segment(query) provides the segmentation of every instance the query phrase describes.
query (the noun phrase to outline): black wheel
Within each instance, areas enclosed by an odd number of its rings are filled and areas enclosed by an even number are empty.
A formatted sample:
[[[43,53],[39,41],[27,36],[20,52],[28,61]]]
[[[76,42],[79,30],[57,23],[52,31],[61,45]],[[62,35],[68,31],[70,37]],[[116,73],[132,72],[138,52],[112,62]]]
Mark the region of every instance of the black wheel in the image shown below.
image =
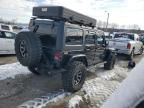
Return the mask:
[[[132,50],[130,55],[128,55],[128,59],[131,60],[133,60],[134,56],[134,49]]]
[[[25,66],[29,66],[33,67],[37,66],[41,59],[42,53],[42,48],[41,43],[39,37],[35,34],[31,32],[19,32],[21,33],[17,34],[15,41],[15,50],[17,58],[21,64]]]
[[[144,54],[143,53],[143,49],[144,51],[143,47],[143,45],[140,49],[140,55]]]
[[[131,60],[128,62],[128,68],[134,68],[136,64],[135,61]]]
[[[63,86],[65,91],[71,92],[75,92],[81,89],[85,81],[86,75],[86,67],[82,62],[76,61],[71,62],[67,67],[67,70],[69,71],[62,73]]]
[[[39,69],[36,67],[31,67],[29,66],[28,68],[32,73],[36,75],[40,75]]]
[[[105,64],[104,65],[104,69],[109,70],[113,69],[115,64],[116,59],[116,55],[112,53],[110,54],[109,54],[108,58]]]
[[[143,100],[134,108],[144,108],[144,100]]]

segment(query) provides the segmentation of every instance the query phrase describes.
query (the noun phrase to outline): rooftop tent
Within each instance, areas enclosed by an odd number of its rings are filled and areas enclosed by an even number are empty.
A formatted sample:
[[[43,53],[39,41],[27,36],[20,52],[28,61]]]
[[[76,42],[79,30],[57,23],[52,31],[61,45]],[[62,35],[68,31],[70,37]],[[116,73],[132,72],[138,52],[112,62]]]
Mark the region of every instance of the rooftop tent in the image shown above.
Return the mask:
[[[67,21],[74,24],[78,24],[91,27],[95,27],[96,25],[96,21],[95,19],[81,14],[71,10],[63,7],[61,6],[41,6],[37,7],[34,7],[33,10],[33,16],[35,16],[39,18],[47,19],[60,20]]]

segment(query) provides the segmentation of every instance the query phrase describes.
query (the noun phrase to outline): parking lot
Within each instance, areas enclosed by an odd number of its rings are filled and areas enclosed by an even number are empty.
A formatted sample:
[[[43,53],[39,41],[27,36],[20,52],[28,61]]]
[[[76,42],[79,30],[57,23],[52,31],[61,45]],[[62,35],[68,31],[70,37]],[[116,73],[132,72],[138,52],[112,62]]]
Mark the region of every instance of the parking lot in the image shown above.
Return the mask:
[[[0,81],[0,108],[15,108],[19,105],[23,105],[23,103],[28,101],[33,100],[36,98],[39,98],[43,96],[51,96],[48,94],[54,95],[59,94],[56,96],[58,96],[64,93],[60,90],[62,89],[61,75],[59,74],[52,77],[44,76],[37,76],[30,73],[23,75],[18,75],[14,78],[8,78]],[[104,71],[101,64],[93,67],[91,68],[91,72],[88,73],[88,77],[86,82],[82,90],[74,94],[67,96],[66,95],[66,99],[62,99],[57,102],[59,102],[58,107],[63,106],[61,108],[68,105],[72,98],[78,95],[83,97],[85,96],[82,91],[83,91],[83,89],[87,92],[88,89],[93,91],[96,90],[88,87],[92,86],[97,88],[98,89],[94,92],[97,93],[92,95],[95,97],[91,97],[91,94],[89,100],[95,103],[88,103],[92,106],[93,104],[98,107],[95,108],[99,108],[100,106],[107,98],[116,88],[123,79],[125,79],[128,73],[132,69],[128,69],[127,66],[128,61],[125,56],[119,55],[117,59],[116,65],[114,70],[110,71]],[[1,64],[13,63],[17,61],[15,56],[11,55],[13,56],[1,56],[0,58]],[[10,70],[8,67],[7,71],[12,72],[14,68],[17,68],[17,71],[27,71],[18,67],[16,63]],[[137,55],[134,60],[135,60],[137,64],[143,57],[143,55]],[[55,108],[58,104],[54,103],[51,105]],[[48,108],[50,107],[51,104],[48,104]],[[4,70],[4,66],[1,70],[2,71]],[[92,99],[97,98],[97,101]],[[104,83],[105,87],[103,89],[103,85]],[[82,106],[85,103],[81,103]],[[104,99],[102,98],[104,95]]]
[[[144,24],[142,23],[144,18],[144,0],[85,0],[20,0],[1,0],[0,5],[0,83],[0,108],[114,108],[138,108],[144,108],[144,88],[142,82],[144,81],[142,68],[144,61]]]

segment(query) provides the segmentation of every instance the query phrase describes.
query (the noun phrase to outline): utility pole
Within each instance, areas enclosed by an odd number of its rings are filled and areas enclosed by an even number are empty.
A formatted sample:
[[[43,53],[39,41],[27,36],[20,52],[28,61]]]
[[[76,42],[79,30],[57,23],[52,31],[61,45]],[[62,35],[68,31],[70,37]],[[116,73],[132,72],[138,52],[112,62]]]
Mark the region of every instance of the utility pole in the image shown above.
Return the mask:
[[[107,17],[106,28],[106,32],[108,27],[109,21],[109,16],[110,16],[109,12],[106,11],[104,12],[107,12]]]

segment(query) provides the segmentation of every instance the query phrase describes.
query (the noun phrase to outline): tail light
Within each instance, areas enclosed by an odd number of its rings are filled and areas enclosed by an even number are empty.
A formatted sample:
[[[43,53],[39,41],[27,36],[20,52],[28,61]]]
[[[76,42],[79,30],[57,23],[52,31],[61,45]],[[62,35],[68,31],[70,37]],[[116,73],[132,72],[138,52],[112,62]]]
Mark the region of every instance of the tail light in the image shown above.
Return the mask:
[[[127,49],[130,49],[131,48],[131,44],[129,42],[127,45]]]
[[[63,60],[62,59],[62,52],[58,51],[56,52],[55,52],[54,56],[54,60],[59,61]]]

